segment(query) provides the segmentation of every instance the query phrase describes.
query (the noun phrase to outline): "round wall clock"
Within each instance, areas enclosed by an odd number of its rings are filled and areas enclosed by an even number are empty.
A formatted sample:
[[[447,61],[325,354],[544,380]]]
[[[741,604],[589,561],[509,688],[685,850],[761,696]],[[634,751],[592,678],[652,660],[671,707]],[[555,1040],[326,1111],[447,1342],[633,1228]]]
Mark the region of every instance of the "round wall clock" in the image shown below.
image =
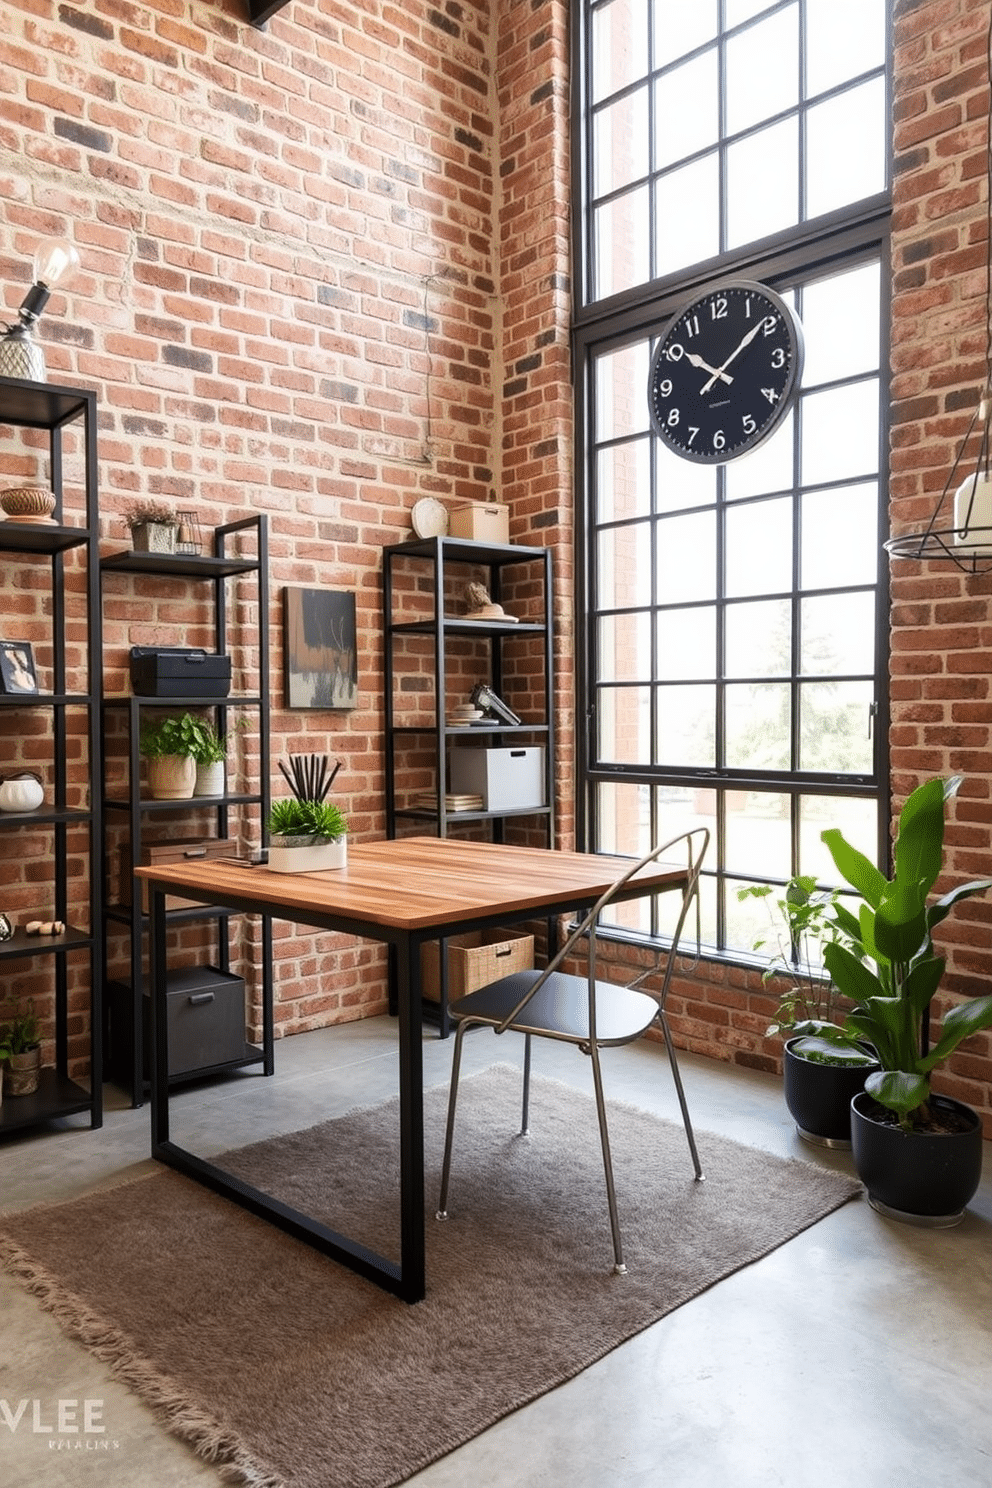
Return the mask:
[[[802,327],[793,310],[779,295],[760,283],[742,280],[725,283],[688,303],[674,316],[652,359],[648,388],[649,408],[653,429],[671,451],[684,459],[705,464],[722,464],[747,454],[771,435],[788,412],[798,393],[804,354]]]

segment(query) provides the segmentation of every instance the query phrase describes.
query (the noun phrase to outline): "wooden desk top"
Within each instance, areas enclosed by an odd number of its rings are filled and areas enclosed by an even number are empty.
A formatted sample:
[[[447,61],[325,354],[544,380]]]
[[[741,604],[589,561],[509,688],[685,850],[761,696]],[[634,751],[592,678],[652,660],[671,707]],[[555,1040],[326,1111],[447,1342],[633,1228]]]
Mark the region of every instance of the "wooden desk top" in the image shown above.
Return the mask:
[[[607,856],[431,837],[415,837],[349,845],[347,868],[311,874],[280,874],[263,867],[216,859],[180,862],[135,868],[135,875],[161,886],[201,892],[209,903],[251,902],[251,909],[306,923],[306,909],[373,925],[411,931],[469,921],[494,913],[507,914],[592,904],[629,865],[631,860]],[[677,887],[687,879],[685,866],[653,864],[633,880],[642,887]]]

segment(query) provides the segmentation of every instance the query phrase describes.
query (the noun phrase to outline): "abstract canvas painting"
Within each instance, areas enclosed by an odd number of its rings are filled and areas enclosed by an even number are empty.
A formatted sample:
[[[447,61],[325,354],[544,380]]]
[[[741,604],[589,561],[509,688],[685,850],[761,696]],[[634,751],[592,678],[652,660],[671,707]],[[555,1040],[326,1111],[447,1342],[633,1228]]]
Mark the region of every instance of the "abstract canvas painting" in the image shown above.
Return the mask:
[[[357,704],[358,686],[356,618],[356,601],[353,593],[298,587],[284,587],[283,596],[285,707],[301,709],[353,709]]]

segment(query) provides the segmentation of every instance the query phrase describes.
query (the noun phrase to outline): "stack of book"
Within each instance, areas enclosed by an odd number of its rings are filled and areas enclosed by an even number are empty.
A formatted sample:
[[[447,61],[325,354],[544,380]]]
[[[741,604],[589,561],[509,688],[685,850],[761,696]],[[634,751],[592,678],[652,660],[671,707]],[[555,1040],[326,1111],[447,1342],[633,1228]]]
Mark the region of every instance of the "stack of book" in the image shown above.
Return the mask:
[[[471,794],[447,793],[444,797],[444,804],[446,812],[475,811],[483,809],[483,799],[481,794]],[[413,804],[416,808],[434,811],[438,810],[438,798],[436,792],[423,792],[414,797]]]

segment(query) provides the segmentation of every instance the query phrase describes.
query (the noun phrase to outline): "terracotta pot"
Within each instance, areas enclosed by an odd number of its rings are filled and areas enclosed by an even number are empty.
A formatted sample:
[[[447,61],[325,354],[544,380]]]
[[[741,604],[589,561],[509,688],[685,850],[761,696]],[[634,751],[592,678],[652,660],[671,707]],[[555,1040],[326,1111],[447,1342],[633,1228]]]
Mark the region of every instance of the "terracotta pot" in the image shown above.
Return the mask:
[[[166,755],[148,759],[148,782],[152,799],[188,799],[193,797],[196,778],[195,760],[188,756]]]
[[[33,1094],[38,1089],[40,1076],[40,1065],[41,1049],[39,1044],[23,1053],[10,1055],[9,1070],[7,1077],[7,1093],[11,1098]]]

